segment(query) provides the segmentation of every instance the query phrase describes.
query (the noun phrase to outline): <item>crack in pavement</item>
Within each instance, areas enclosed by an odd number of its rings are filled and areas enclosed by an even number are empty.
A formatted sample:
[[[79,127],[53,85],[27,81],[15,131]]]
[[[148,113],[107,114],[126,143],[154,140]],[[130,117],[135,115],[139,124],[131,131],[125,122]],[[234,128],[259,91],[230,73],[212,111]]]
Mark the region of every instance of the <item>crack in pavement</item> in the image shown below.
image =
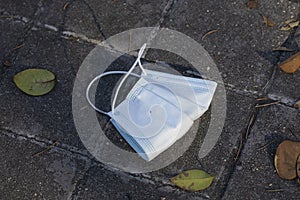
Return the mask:
[[[67,51],[67,47],[65,41],[66,40],[71,40],[77,42],[81,42],[91,44],[98,45],[102,42],[101,41],[89,38],[87,36],[70,31],[64,31],[60,28],[47,24],[41,24],[41,23],[37,21],[37,22],[31,24],[30,28],[33,29],[37,29],[37,27],[44,28],[54,32],[59,32],[60,30],[61,40],[62,44],[64,48],[65,57],[66,57],[68,63],[70,63],[70,68],[72,69],[72,73],[75,78],[76,74],[76,71],[74,67],[74,65],[72,61],[69,57]],[[271,94],[266,93],[267,87],[269,88],[271,84],[275,77],[275,74],[278,69],[278,65],[274,65],[274,68],[273,68],[275,72],[273,72],[271,77],[268,81],[266,85],[264,86],[264,90],[258,91],[244,89],[240,89],[233,85],[225,82],[224,86],[229,90],[234,92],[238,94],[254,97],[266,96],[270,99],[275,101],[276,100],[282,101],[280,103],[286,106],[293,108],[293,103],[297,100],[293,99],[289,99],[288,97],[283,97]],[[14,16],[13,20],[14,19],[18,21],[22,20],[25,23],[35,21],[21,16]],[[144,61],[151,63],[155,62],[159,64],[159,62],[144,59],[146,60]],[[280,60],[280,57],[282,55],[277,56],[277,64]],[[110,49],[110,51],[120,53],[114,49]],[[169,6],[166,6],[170,12],[170,4]],[[173,0],[169,2],[177,2]],[[294,34],[292,31],[291,35],[293,35]],[[27,32],[29,31],[31,30],[27,30]],[[291,38],[293,37],[288,37]]]
[[[54,143],[54,141],[41,137],[36,136],[27,134],[16,133],[16,132],[8,128],[2,127],[0,127],[0,131],[5,135],[11,138],[15,138],[19,137],[34,144],[38,145],[44,148],[46,148]],[[85,150],[78,149],[77,147],[71,146],[60,142],[51,149],[53,150],[59,150],[59,151],[72,153],[78,156],[78,158],[85,159],[92,159],[92,156],[88,154],[89,153]]]
[[[122,176],[140,181],[144,183],[149,183],[158,187],[171,187],[176,190],[181,191],[179,189],[164,180],[157,177],[153,179],[150,175],[141,174],[137,174],[127,173],[119,170],[119,169],[107,166],[96,160],[93,156],[89,154],[87,150],[83,150],[73,146],[58,142],[58,144],[52,147],[50,152],[53,151],[63,154],[71,155],[71,157],[85,161],[86,165],[86,169],[83,176],[85,176],[86,172],[93,167],[97,166],[116,174]],[[18,133],[7,128],[0,127],[0,133],[8,137],[15,139],[20,138],[32,144],[35,144],[43,148],[47,148],[51,145],[53,145],[54,141],[50,140],[40,137],[32,135],[29,135]],[[80,180],[77,179],[77,182],[74,187],[73,186],[75,192]],[[79,178],[83,180],[83,177]]]
[[[3,12],[9,16],[13,16],[12,19],[18,21],[19,21],[25,24],[23,31],[21,35],[17,40],[16,44],[14,46],[15,48],[12,48],[12,50],[6,53],[4,53],[3,62],[7,62],[11,64],[15,63],[14,62],[17,58],[19,54],[19,49],[21,48],[17,48],[16,47],[24,45],[24,44],[27,40],[28,37],[32,30],[35,25],[39,24],[39,19],[41,15],[42,11],[42,7],[41,9],[42,4],[42,0],[40,0],[38,4],[37,8],[33,15],[31,19],[24,17],[16,15],[11,15],[7,12]]]
[[[81,0],[87,7],[92,15],[95,25],[96,23],[97,28],[101,35],[104,39],[105,40],[107,39],[106,35],[105,35],[101,26],[94,11],[90,5],[84,0]]]
[[[66,37],[70,36],[74,37],[78,37],[80,39],[85,40],[92,43],[97,44],[101,41],[90,39],[86,36],[82,34],[77,34],[71,31],[65,31],[65,27],[66,19],[69,9],[70,11],[70,6],[72,6],[75,2],[76,4],[76,0],[72,0],[68,2],[68,5],[65,10],[64,8],[63,16],[60,28],[59,29],[62,34],[62,35],[66,35]],[[87,8],[91,15],[92,15],[94,24],[95,24],[99,32],[105,41],[107,38],[107,37],[104,33],[103,29],[95,13],[95,12],[88,2],[84,0],[80,0]]]
[[[272,72],[270,78],[260,92],[259,90],[260,97],[267,97],[267,99],[275,100],[273,101],[279,100],[278,104],[295,109],[297,109],[293,107],[293,104],[296,100],[289,99],[288,97],[281,97],[277,95],[270,94],[269,91],[275,78],[276,78],[276,74],[279,69],[278,65],[279,65],[280,61],[281,63],[283,58],[286,59],[291,56],[291,53],[283,52],[277,52],[275,58],[275,63],[273,63],[273,67]],[[248,140],[248,137],[251,132],[252,128],[256,122],[257,121],[257,117],[261,109],[260,109],[256,107],[257,103],[256,100],[255,100],[252,106],[252,113],[248,121],[247,126],[240,135],[240,141],[237,142],[239,147],[236,158],[231,170],[230,170],[228,178],[226,182],[226,186],[224,188],[220,197],[222,199],[228,187],[228,184],[236,168],[236,165],[244,150],[244,148]],[[289,35],[287,39],[285,40],[281,46],[284,46],[288,48],[295,39],[295,34],[298,27],[293,29],[293,30]],[[299,12],[297,19],[299,20],[300,18],[300,14]],[[298,48],[299,50],[299,45]]]

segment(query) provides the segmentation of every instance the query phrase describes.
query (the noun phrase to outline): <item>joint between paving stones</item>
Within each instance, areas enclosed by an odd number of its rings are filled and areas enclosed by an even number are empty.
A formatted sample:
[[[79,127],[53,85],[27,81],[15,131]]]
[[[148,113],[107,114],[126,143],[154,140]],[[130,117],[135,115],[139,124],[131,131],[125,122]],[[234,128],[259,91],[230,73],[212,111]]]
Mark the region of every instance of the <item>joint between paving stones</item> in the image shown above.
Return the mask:
[[[224,84],[226,88],[227,89],[238,94],[256,98],[263,96],[269,95],[266,90],[267,90],[266,87],[270,87],[272,82],[275,77],[276,71],[278,71],[278,66],[274,64],[273,72],[270,79],[269,79],[261,92],[259,91],[254,91],[245,89],[241,89],[237,88],[233,85],[229,84]],[[72,61],[68,58],[67,49],[65,42],[65,38],[66,40],[71,33],[71,37],[76,37],[80,38],[79,42],[83,42],[89,44],[97,44],[101,42],[89,38],[83,35],[78,34],[71,32],[62,31],[60,35],[61,35],[61,41],[64,48],[64,53],[67,60],[70,64],[72,69],[72,73],[75,77],[76,73],[76,69],[75,71]],[[57,28],[47,24],[42,24],[38,22],[34,23],[39,27],[48,29],[48,30],[56,32],[56,31],[61,29]],[[28,21],[34,21],[21,16],[14,16],[13,20],[14,19],[19,21],[23,21],[23,23],[28,24]],[[293,108],[293,105],[287,103],[281,102],[282,105],[287,106]],[[274,98],[267,97],[273,100],[280,100],[280,99],[272,97]],[[32,22],[30,27],[31,29],[35,27],[33,23]],[[147,60],[144,61],[148,62],[153,63],[153,61]],[[114,52],[115,50],[113,49],[109,49]],[[278,57],[277,64],[279,61],[279,55]],[[173,1],[171,2],[175,2],[177,1]],[[293,101],[295,100],[291,100],[289,101]],[[74,41],[78,42],[77,40]]]
[[[142,174],[137,174],[127,173],[123,172],[116,168],[110,167],[107,166],[96,160],[91,156],[86,153],[87,152],[81,150],[76,147],[68,145],[63,143],[59,143],[51,149],[51,150],[65,154],[70,154],[77,155],[73,157],[86,161],[84,162],[90,162],[87,169],[89,169],[92,167],[97,166],[108,170],[112,172],[114,172],[120,175],[127,175],[127,176],[132,178],[139,179],[142,181],[149,183],[154,184],[153,180],[146,175]],[[47,148],[55,142],[44,138],[17,133],[16,132],[9,129],[0,127],[0,130],[2,134],[8,137],[15,139],[20,138],[33,144],[35,144],[43,148]],[[161,182],[161,186],[173,186],[161,180],[155,180]],[[39,155],[42,156],[44,155]]]
[[[158,23],[160,24],[157,26],[161,27],[161,25],[162,25],[164,21],[169,15],[173,10],[176,4],[177,4],[177,0],[169,0],[167,3],[167,4],[164,9],[163,9],[161,18],[160,18]]]
[[[54,143],[56,141],[54,141],[39,137],[30,135],[21,134],[6,128],[0,127],[0,131],[6,136],[12,138],[17,139],[18,137],[23,139],[33,144],[35,144],[41,147],[46,148]],[[83,160],[89,159],[90,161],[91,159],[91,158],[86,152],[81,150],[76,147],[68,145],[63,143],[60,143],[58,144],[52,148],[53,151],[57,150],[62,152],[63,153],[70,153],[74,154]]]
[[[26,18],[18,15],[11,15],[7,12],[3,11],[2,13],[13,17],[9,18],[12,19],[16,21],[19,21],[25,24],[23,31],[20,37],[18,38],[16,43],[14,47],[20,46],[24,44],[26,41],[34,26],[39,23],[39,18],[41,15],[41,1],[40,1],[36,10],[33,14],[31,19]],[[4,54],[4,58],[3,59],[4,61],[8,61],[9,63],[13,64],[16,59],[17,59],[19,51],[19,49],[15,49],[14,51],[10,51]]]
[[[67,145],[62,143],[60,143],[51,149],[52,151],[59,152],[65,154],[72,154],[76,158],[85,161],[86,165],[83,174],[80,178],[76,179],[76,183],[74,185],[73,190],[70,195],[71,200],[78,192],[78,185],[80,181],[84,180],[88,172],[91,168],[96,166],[109,171],[118,175],[123,176],[140,181],[144,183],[148,183],[157,186],[156,189],[169,187],[174,191],[181,193],[182,191],[175,186],[171,184],[163,179],[157,177],[153,179],[150,175],[146,175],[142,173],[140,174],[127,173],[115,168],[109,167],[96,160],[92,157],[72,146]],[[53,141],[38,137],[34,136],[30,136],[18,133],[8,129],[0,127],[1,133],[6,136],[14,139],[21,138],[31,143],[31,144],[35,144],[43,148],[47,148],[54,143]],[[203,198],[208,199],[204,194],[198,194]],[[42,154],[38,156],[43,156]]]

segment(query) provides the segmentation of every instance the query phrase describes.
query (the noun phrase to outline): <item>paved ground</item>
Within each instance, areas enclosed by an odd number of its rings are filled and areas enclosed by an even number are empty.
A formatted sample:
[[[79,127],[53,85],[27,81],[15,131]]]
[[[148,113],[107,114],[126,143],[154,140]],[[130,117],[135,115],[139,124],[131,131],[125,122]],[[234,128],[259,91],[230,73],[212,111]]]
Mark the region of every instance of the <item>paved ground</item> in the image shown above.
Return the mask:
[[[299,128],[300,112],[292,106],[300,97],[300,90],[296,88],[300,85],[299,71],[292,75],[285,74],[277,68],[279,63],[300,50],[300,30],[283,32],[279,30],[280,23],[291,18],[300,18],[299,1],[277,0],[259,0],[259,7],[255,9],[246,8],[246,0],[240,1],[229,0],[225,2],[216,0],[206,1],[178,1],[174,0],[154,1],[79,0],[73,1],[44,0],[16,1],[0,0],[0,32],[1,36],[0,67],[0,183],[0,199],[298,199],[300,192],[296,181],[284,181],[277,176],[272,161],[277,145],[284,139],[299,140]],[[99,41],[103,41],[113,35],[126,30],[146,26],[153,26],[170,28],[186,34],[201,44],[214,59],[221,73],[225,84],[227,96],[227,115],[224,128],[217,144],[207,157],[198,160],[198,152],[210,120],[210,112],[202,116],[195,140],[190,148],[175,162],[161,170],[142,174],[127,173],[108,167],[92,157],[81,142],[74,125],[72,114],[72,91],[75,75],[83,60]],[[41,97],[29,97],[16,88],[11,78],[18,72],[33,67],[45,68],[57,74],[57,85],[51,93]],[[200,168],[216,176],[213,185],[205,191],[192,193],[178,189],[167,180],[185,169]],[[149,50],[145,57],[149,61],[163,61],[175,65],[188,65],[186,61],[176,55],[155,50]],[[256,99],[264,97],[281,101],[276,105],[255,109]],[[256,113],[248,139],[243,138],[243,148],[239,148],[241,135],[245,133],[252,113]],[[275,27],[266,27],[262,22],[262,14],[276,23]],[[32,156],[56,141],[57,145],[48,152],[37,156]],[[271,50],[282,44],[294,52],[280,52]],[[208,36],[203,41],[201,37],[207,32],[215,29],[219,31]],[[128,62],[129,57],[120,64]],[[237,156],[239,149],[241,153]]]

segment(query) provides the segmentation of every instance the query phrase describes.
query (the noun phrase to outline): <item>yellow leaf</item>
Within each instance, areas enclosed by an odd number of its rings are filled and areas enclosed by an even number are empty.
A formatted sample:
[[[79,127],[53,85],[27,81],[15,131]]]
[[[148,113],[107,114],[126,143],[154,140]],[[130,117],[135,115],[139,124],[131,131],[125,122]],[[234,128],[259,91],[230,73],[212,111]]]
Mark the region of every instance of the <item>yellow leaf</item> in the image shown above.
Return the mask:
[[[203,190],[207,188],[211,185],[214,178],[214,177],[205,172],[201,170],[193,169],[195,170],[188,170],[170,179],[172,183],[173,183],[177,186],[185,190],[192,191],[196,191]]]
[[[283,22],[280,28],[280,30],[284,31],[288,31],[293,29],[294,28],[299,26],[300,21],[296,21],[293,19],[289,20],[288,20],[284,22]]]
[[[298,26],[299,26],[299,21],[294,21],[296,22],[292,22],[288,25],[293,28],[294,28]]]

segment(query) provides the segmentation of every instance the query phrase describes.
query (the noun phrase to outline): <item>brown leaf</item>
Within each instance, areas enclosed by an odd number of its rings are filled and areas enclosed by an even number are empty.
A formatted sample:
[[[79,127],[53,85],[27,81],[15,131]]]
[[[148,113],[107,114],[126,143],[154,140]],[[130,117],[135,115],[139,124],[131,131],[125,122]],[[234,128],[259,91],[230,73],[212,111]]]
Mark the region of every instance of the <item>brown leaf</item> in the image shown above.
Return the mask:
[[[271,27],[275,26],[275,23],[269,19],[265,16],[262,16],[263,18],[264,23],[269,27]]]
[[[6,60],[6,61],[3,62],[3,65],[7,67],[10,67],[11,65],[11,63],[10,62]]]
[[[248,8],[253,9],[257,8],[258,6],[258,0],[248,0],[247,5]]]
[[[296,167],[296,171],[298,179],[297,182],[298,180],[298,184],[300,184],[300,155],[299,153],[297,160]]]
[[[278,146],[274,160],[274,164],[277,172],[279,176],[280,177],[284,179],[291,180],[297,177],[296,166],[297,160],[300,153],[300,142],[288,141],[290,140],[285,140]]]
[[[297,71],[300,66],[300,52],[296,53],[298,54],[295,54],[280,64],[280,67],[284,72],[289,73],[293,73]]]

